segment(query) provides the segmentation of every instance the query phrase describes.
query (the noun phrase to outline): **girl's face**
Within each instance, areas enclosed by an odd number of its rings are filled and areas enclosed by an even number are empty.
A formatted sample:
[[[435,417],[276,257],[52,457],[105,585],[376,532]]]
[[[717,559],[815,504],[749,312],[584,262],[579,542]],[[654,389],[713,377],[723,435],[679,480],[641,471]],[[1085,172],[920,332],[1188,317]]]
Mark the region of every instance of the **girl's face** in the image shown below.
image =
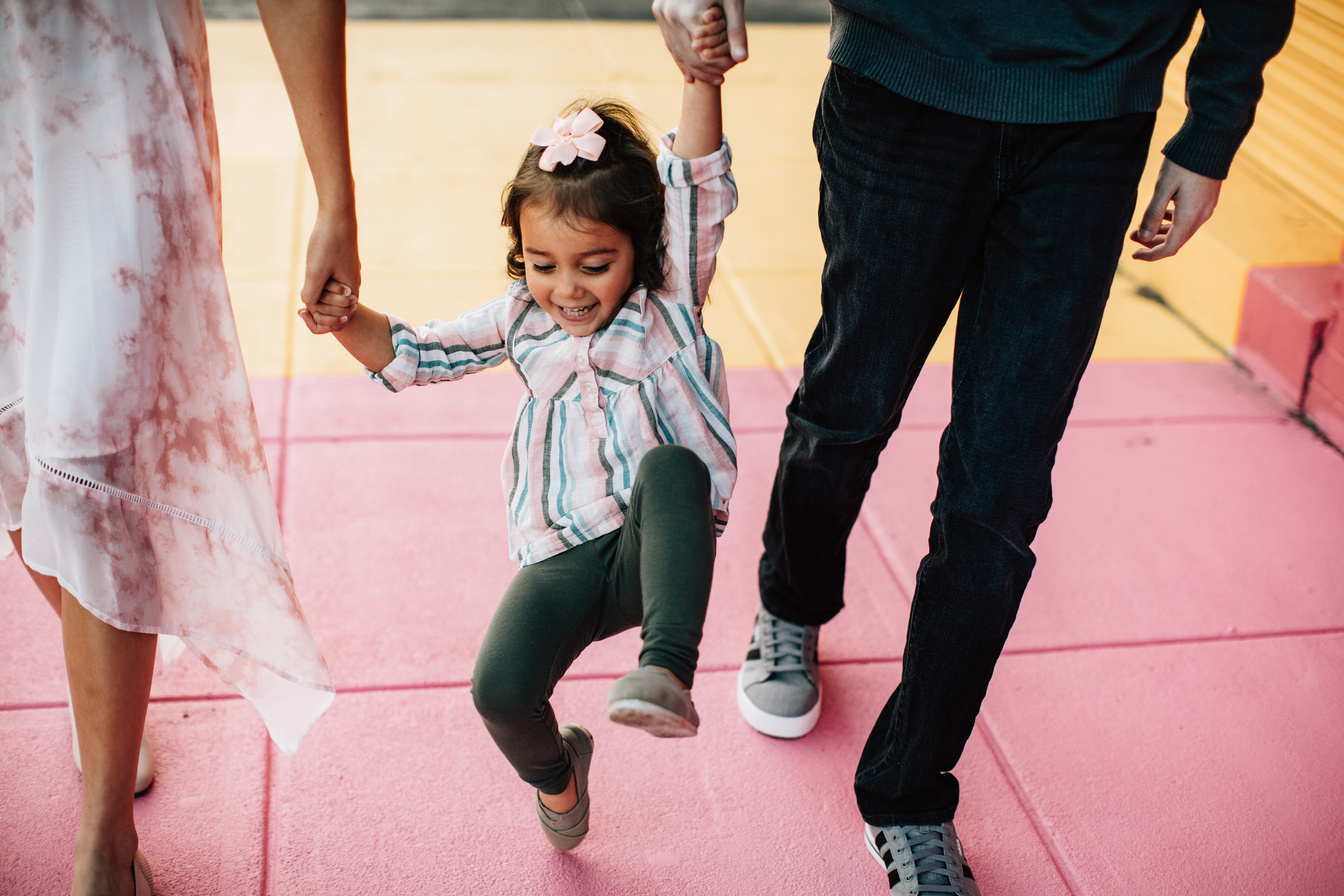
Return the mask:
[[[573,223],[552,215],[538,203],[529,203],[520,210],[519,224],[527,287],[537,302],[567,333],[578,337],[590,335],[608,324],[619,310],[633,283],[634,252],[631,240],[626,234],[606,224],[588,220]]]

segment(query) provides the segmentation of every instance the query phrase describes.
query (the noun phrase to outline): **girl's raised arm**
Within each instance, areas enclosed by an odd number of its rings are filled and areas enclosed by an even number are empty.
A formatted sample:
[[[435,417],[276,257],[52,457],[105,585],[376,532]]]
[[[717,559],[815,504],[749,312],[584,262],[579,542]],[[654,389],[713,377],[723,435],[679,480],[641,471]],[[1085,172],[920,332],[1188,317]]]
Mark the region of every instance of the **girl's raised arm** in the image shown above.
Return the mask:
[[[721,87],[700,80],[684,84],[682,107],[679,124],[672,150],[680,158],[699,158],[715,152],[720,148],[722,137]]]
[[[350,158],[346,96],[344,29],[346,8],[343,0],[257,0],[259,11],[291,103],[309,168],[313,174],[318,200],[318,214],[308,246],[306,273],[300,296],[306,305],[317,304],[328,279],[336,279],[358,294],[360,277],[353,177]]]
[[[700,80],[688,80],[684,87],[681,116],[672,151],[679,157],[687,159],[703,157],[715,152],[720,148],[722,138],[721,77],[718,84]],[[703,54],[710,54],[728,48],[728,37],[722,8],[715,4],[703,14],[700,25],[693,32],[695,48]]]

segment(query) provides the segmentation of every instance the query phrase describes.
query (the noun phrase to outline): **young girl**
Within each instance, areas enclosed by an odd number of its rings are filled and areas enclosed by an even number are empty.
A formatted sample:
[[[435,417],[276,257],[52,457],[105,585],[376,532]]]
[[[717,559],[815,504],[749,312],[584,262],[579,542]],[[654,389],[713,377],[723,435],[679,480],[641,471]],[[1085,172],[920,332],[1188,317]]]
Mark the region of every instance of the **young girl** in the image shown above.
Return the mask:
[[[510,360],[526,387],[503,466],[512,556],[521,566],[490,623],[473,674],[473,698],[490,734],[522,779],[538,790],[537,810],[546,838],[559,850],[573,849],[587,834],[592,735],[580,725],[558,726],[548,699],[557,681],[588,644],[640,624],[643,639],[638,668],[616,681],[607,697],[609,718],[661,737],[694,736],[699,722],[690,694],[710,587],[717,535],[726,521],[737,465],[720,349],[703,331],[701,309],[713,274],[724,218],[737,203],[727,144],[721,136],[720,87],[698,82],[685,84],[680,126],[653,150],[629,107],[610,101],[570,110],[550,128],[539,127],[504,195],[503,223],[512,238],[506,266],[516,280],[505,295],[451,322],[433,321],[415,328],[356,303],[351,291],[332,280],[323,304],[300,312],[312,332],[330,332],[390,390],[454,379]]]

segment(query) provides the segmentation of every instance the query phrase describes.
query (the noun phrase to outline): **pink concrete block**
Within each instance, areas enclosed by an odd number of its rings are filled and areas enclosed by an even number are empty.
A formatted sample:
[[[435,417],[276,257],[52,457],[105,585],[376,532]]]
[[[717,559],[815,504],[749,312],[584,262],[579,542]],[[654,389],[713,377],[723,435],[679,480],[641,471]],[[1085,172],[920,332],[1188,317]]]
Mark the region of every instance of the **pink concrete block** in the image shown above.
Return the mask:
[[[1092,362],[1084,375],[1071,417],[1072,423],[1101,421],[1167,419],[1254,419],[1284,416],[1284,407],[1265,393],[1261,386],[1230,363],[1145,361],[1137,362],[1113,362]],[[898,432],[932,429],[941,430],[949,420],[952,389],[952,365],[926,364],[908,399]],[[801,371],[796,369],[788,372],[795,383]]]
[[[1071,429],[1061,446],[1055,477],[1056,505],[1037,538],[1038,566],[1009,648],[1312,630],[1344,626],[1344,602],[1339,601],[1344,570],[1344,460],[1294,421],[1266,423]]]
[[[1344,394],[1338,394],[1322,386],[1314,385],[1309,389],[1303,411],[1320,429],[1325,436],[1338,447],[1344,445]]]
[[[929,508],[936,494],[940,428],[912,428],[897,431],[889,442],[875,472],[855,531],[866,531],[874,541],[893,577],[906,595],[913,595],[918,564],[927,551],[931,516]]]
[[[392,441],[301,442],[290,447],[285,506],[286,542],[300,598],[340,688],[467,681],[490,617],[516,569],[508,557],[502,491],[496,474],[505,443],[494,439],[407,439]],[[756,569],[778,435],[746,433],[740,440],[741,469],[729,526],[720,543],[700,662],[703,669],[736,669],[744,656],[757,604]],[[855,539],[849,572],[848,609],[825,631],[821,649],[823,660],[893,658],[902,655],[907,604],[866,536]],[[589,647],[573,668],[575,675],[619,675],[638,663],[639,637],[635,630]],[[410,498],[409,480],[431,481],[438,499]],[[352,470],[345,489],[330,489],[329,470]]]
[[[509,434],[523,390],[522,381],[509,370],[475,375],[457,382],[408,389],[394,394],[365,376],[320,376],[296,378],[292,381],[289,408],[288,434],[291,439],[331,438],[357,436],[414,436],[456,434]]]
[[[701,647],[700,670],[737,670],[745,654],[759,600],[757,573],[762,547],[761,538],[772,483],[779,437],[777,432],[739,435],[739,478],[731,504],[731,520],[718,545],[713,586]],[[846,582],[846,608],[821,634],[819,653],[823,663],[857,659],[898,658],[902,655],[908,607],[907,598],[890,576],[867,533],[857,533],[851,543]],[[638,632],[633,630],[591,646],[572,667],[575,675],[619,675],[636,665],[640,644]]]
[[[1254,269],[1248,276],[1237,341],[1237,357],[1276,394],[1295,407],[1300,403],[1312,359],[1322,336],[1324,326],[1332,315],[1332,297],[1338,265],[1328,264]]]
[[[0,594],[5,597],[6,614],[5,625],[0,628],[0,707],[65,704],[67,700],[64,658],[59,618],[41,596],[16,556],[0,561]],[[193,696],[224,696],[234,693],[192,655],[185,654],[170,666],[157,664],[152,692],[155,698]]]
[[[1156,361],[1112,362],[1091,363],[1084,375],[1070,420],[1071,425],[1098,422],[1155,420],[1177,421],[1282,418],[1285,412],[1284,406],[1267,394],[1261,385],[1229,362],[1176,362]]]
[[[6,710],[0,716],[0,819],[0,892],[17,896],[39,896],[70,892],[73,841],[80,805],[80,779],[72,761],[69,718],[65,706],[50,709]]]
[[[16,555],[12,554],[0,562],[0,593],[5,611],[5,624],[0,627],[0,707],[61,703],[66,701],[64,658],[59,618],[39,592]],[[7,538],[6,534],[0,533],[0,538]]]
[[[1073,892],[1101,896],[1249,893],[1265,889],[1267,868],[1280,868],[1271,887],[1309,896],[1338,895],[1344,869],[1344,765],[1340,764],[1339,732],[1344,729],[1344,636],[1338,634],[1013,656],[1001,659],[980,723],[994,737],[1031,810],[1056,847]]]
[[[781,376],[780,372],[770,368],[729,368],[727,372],[730,412],[730,418],[736,435],[762,429],[782,431],[785,421],[785,409],[792,395],[792,385]],[[778,445],[777,440],[774,451],[777,455]]]
[[[833,698],[814,733],[800,742],[762,738],[736,717],[732,673],[707,674],[695,693],[703,724],[696,739],[660,740],[607,722],[604,709],[607,680],[562,682],[554,699],[560,719],[585,724],[594,734],[596,746],[590,781],[592,828],[587,840],[571,853],[558,853],[545,843],[535,818],[534,792],[516,778],[483,729],[464,688],[369,693],[343,696],[295,758],[277,767],[272,802],[270,891],[290,894],[513,893],[563,892],[579,896],[661,894],[771,894],[786,890],[823,894],[883,892],[885,875],[865,850],[851,789],[852,771],[873,716],[887,696],[897,665],[838,666],[825,672]],[[988,750],[975,741],[960,766],[968,794],[961,827],[987,892],[1008,896],[1062,896],[1067,892]]]
[[[224,701],[151,703],[147,724],[158,762],[155,785],[134,804],[140,843],[154,870],[156,892],[178,896],[262,893],[267,747],[265,731],[254,713],[241,699]],[[81,782],[72,760],[68,711],[63,708],[3,712],[0,733],[0,891],[9,896],[44,896],[70,891],[74,833],[78,821]]]
[[[901,428],[906,430],[934,428],[941,429],[948,421],[950,413],[952,368],[950,364],[926,364],[908,398],[902,415]],[[802,368],[788,368],[780,373],[791,397],[802,375]]]
[[[1327,330],[1322,347],[1311,368],[1311,375],[1302,409],[1336,446],[1344,446],[1344,300],[1342,300]]]
[[[298,593],[339,689],[388,684],[467,681],[487,623],[515,568],[508,556],[504,504],[498,472],[505,444],[502,436],[483,439],[413,439],[299,443],[289,446],[285,500],[285,538]]]
[[[1344,533],[1344,462],[1300,425],[1286,419],[1253,423],[1105,426],[1073,425],[1065,436],[1054,474],[1055,503],[1033,546],[1039,559],[1009,644],[1009,650],[1310,629],[1344,625],[1339,583],[1344,581],[1344,555],[1337,550]],[[877,471],[861,520],[871,530],[902,588],[912,590],[915,569],[927,549],[928,507],[936,492],[937,432],[896,433]]]

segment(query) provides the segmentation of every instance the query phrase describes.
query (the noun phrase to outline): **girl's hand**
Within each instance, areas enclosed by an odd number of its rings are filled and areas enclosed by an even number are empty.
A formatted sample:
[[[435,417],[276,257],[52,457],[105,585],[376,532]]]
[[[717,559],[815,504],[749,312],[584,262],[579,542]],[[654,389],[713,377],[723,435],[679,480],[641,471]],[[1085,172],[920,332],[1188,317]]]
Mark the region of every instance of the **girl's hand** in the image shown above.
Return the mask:
[[[334,279],[328,279],[318,301],[299,310],[298,314],[310,331],[315,334],[323,334],[336,332],[344,328],[355,312],[358,302],[358,297],[350,287]]]
[[[728,35],[727,21],[721,6],[716,5],[707,9],[701,18],[701,23],[691,31],[692,47],[703,61],[709,62],[729,56],[731,51]]]

